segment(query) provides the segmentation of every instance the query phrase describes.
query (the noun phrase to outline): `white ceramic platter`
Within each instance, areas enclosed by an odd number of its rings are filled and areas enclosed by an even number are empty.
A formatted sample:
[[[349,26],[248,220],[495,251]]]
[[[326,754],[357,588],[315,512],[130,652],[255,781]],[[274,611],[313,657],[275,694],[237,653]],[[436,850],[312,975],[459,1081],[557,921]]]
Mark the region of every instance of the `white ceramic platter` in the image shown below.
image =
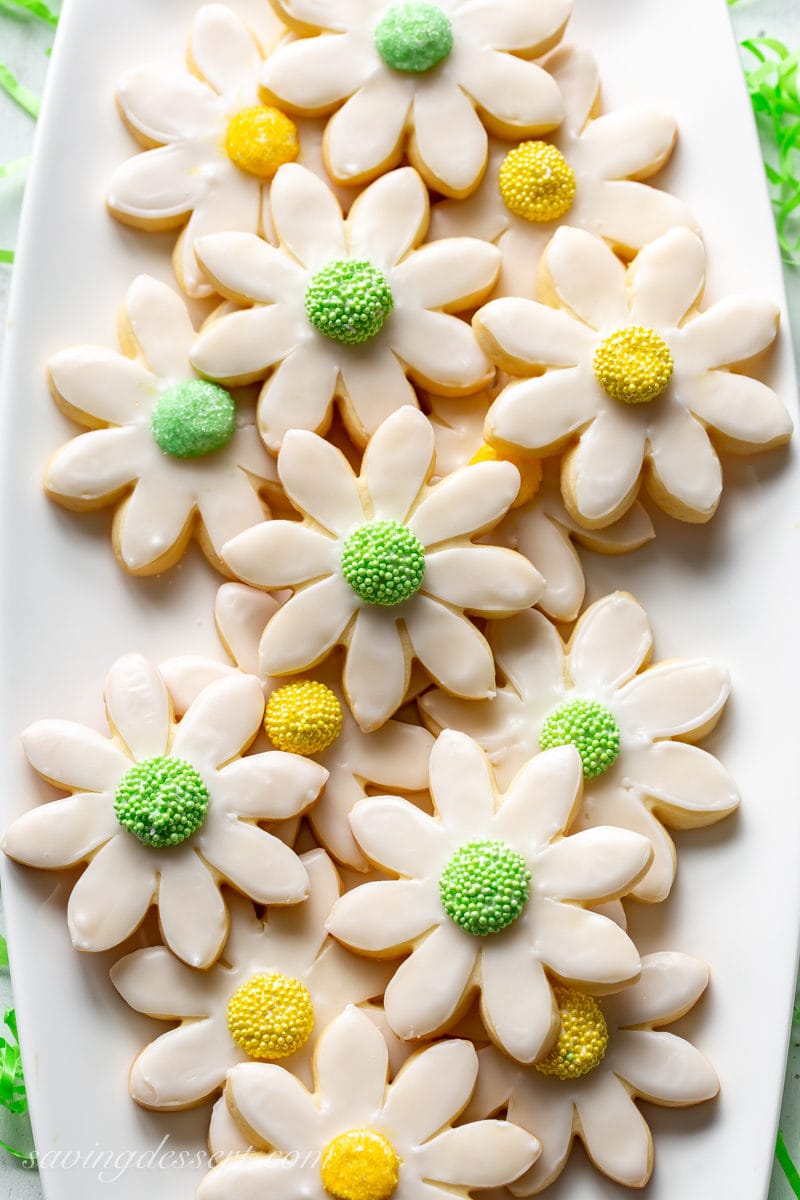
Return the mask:
[[[739,818],[679,838],[679,880],[669,903],[649,912],[631,905],[631,925],[642,949],[671,948],[698,954],[713,965],[710,995],[684,1027],[714,1060],[722,1081],[721,1100],[699,1109],[663,1111],[647,1106],[658,1148],[650,1200],[764,1200],[780,1097],[800,916],[797,694],[800,573],[800,471],[792,451],[727,465],[723,507],[709,528],[693,528],[658,519],[658,540],[637,555],[617,560],[586,556],[591,598],[626,586],[645,602],[654,622],[659,657],[710,655],[730,665],[735,697],[711,745],[737,777],[745,800]],[[118,568],[108,544],[108,515],[75,517],[45,501],[39,483],[46,458],[71,432],[48,396],[44,363],[54,351],[82,341],[114,346],[116,309],[131,278],[144,269],[171,282],[171,239],[125,230],[104,213],[104,188],[112,169],[133,151],[112,100],[115,81],[124,68],[151,59],[181,62],[194,0],[66,0],[24,215],[9,328],[0,473],[2,557],[2,822],[55,793],[35,780],[19,749],[19,731],[36,718],[61,716],[102,726],[101,685],[111,661],[127,650],[141,650],[157,661],[173,653],[216,651],[210,608],[217,580],[196,551],[162,580],[132,580]],[[205,1110],[171,1117],[143,1112],[127,1098],[127,1066],[157,1027],[127,1010],[106,980],[112,956],[80,956],[71,949],[63,913],[72,878],[3,865],[2,878],[30,1099],[47,1200],[136,1200],[155,1187],[161,1200],[190,1200],[203,1166]],[[781,274],[755,134],[723,0],[577,0],[570,38],[588,43],[599,57],[607,107],[641,99],[662,103],[678,116],[682,139],[665,183],[692,205],[707,235],[710,261],[708,301],[731,291],[755,291],[782,298]],[[578,1149],[552,1200],[602,1200],[622,1194],[590,1169]],[[770,382],[796,407],[791,349],[786,331],[769,366]],[[265,20],[268,0],[230,0],[247,18]]]

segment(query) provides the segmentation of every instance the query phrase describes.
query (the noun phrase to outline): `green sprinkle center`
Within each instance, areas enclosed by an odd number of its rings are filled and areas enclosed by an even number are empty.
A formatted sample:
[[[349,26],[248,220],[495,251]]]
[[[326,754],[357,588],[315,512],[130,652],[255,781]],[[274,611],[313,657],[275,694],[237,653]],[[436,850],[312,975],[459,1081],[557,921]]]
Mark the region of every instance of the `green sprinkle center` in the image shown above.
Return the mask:
[[[573,745],[578,751],[582,761],[584,778],[589,779],[596,778],[612,766],[620,751],[620,732],[613,715],[598,702],[578,699],[561,705],[545,720],[539,739],[539,744],[542,750],[565,745]]]
[[[393,6],[388,10],[375,29],[374,42],[379,54],[387,66],[395,70],[411,74],[421,74],[432,69],[448,57],[453,47],[453,32],[450,20],[442,10],[433,4],[413,0]]]
[[[193,458],[213,453],[225,447],[230,441],[235,431],[235,405],[231,393],[218,385],[197,378],[180,382],[168,388],[158,399],[151,418],[152,433],[159,448],[166,454],[179,459]]]
[[[181,844],[202,826],[207,813],[210,797],[203,780],[191,764],[177,757],[158,756],[138,762],[127,772],[118,786],[114,802],[115,813],[121,825],[145,845],[162,848]]]
[[[311,279],[305,292],[305,309],[308,320],[323,336],[346,345],[360,345],[377,336],[392,311],[394,302],[390,286],[383,273],[366,260],[336,260],[323,267]]]
[[[476,936],[485,936],[499,932],[516,921],[521,914],[529,896],[531,875],[522,856],[500,841],[478,840],[463,845],[452,855],[439,880],[440,897],[444,908],[449,917],[466,932]]]
[[[341,563],[342,574],[353,591],[366,603],[388,607],[398,605],[411,598],[419,589],[422,583],[425,567],[424,546],[407,526],[393,520],[378,520],[359,526],[344,542]]]

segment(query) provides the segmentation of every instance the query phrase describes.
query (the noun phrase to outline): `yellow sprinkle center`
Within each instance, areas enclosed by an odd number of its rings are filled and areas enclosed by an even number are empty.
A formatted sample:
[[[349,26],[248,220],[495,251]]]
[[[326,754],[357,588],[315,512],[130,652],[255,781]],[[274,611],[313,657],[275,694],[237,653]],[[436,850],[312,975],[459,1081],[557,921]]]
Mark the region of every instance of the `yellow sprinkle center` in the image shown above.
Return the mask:
[[[280,750],[305,755],[320,753],[329,747],[341,733],[343,722],[343,713],[340,701],[332,690],[323,684],[315,681],[302,681],[284,686],[272,693],[267,705],[264,724],[266,732],[275,747]]]
[[[673,371],[673,360],[669,347],[661,336],[652,329],[640,326],[628,326],[615,331],[598,344],[594,357],[594,374],[609,396],[626,404],[649,403],[661,395],[669,384]]]
[[[608,1032],[606,1022],[600,1006],[594,998],[567,987],[555,986],[553,990],[559,1010],[561,1027],[556,1045],[546,1058],[535,1064],[537,1070],[546,1075],[555,1076],[563,1080],[576,1079],[593,1071],[604,1059],[608,1042]]]
[[[228,123],[225,138],[225,150],[234,164],[244,171],[260,178],[271,179],[283,164],[296,161],[299,154],[298,130],[293,121],[275,107],[255,106],[239,111]]]
[[[382,1134],[370,1129],[356,1129],[341,1134],[334,1138],[324,1150],[321,1165],[321,1178],[324,1189],[336,1200],[389,1200],[398,1185],[400,1161],[392,1145]]]
[[[542,467],[539,459],[521,454],[506,454],[485,442],[473,455],[469,461],[469,465],[490,461],[507,461],[516,466],[520,473],[521,481],[519,494],[511,507],[518,507],[530,500],[537,494],[542,480]]]
[[[558,149],[549,143],[541,141],[526,141],[508,152],[501,165],[498,180],[500,193],[506,206],[513,214],[531,222],[548,222],[562,217],[572,206],[576,192],[576,179],[571,167]]]
[[[228,1003],[227,1016],[228,1029],[235,1043],[252,1058],[263,1060],[275,1060],[285,1058],[302,1048],[310,1037],[314,1024],[314,1012],[309,992],[301,981],[276,973],[256,975],[236,990]]]

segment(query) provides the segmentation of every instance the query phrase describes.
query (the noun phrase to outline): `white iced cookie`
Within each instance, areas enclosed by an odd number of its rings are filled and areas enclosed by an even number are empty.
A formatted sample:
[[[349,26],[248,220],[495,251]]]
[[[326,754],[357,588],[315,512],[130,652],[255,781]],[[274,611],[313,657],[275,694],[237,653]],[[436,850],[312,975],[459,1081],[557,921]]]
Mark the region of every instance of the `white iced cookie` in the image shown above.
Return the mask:
[[[621,829],[599,828],[566,836],[581,803],[581,758],[572,746],[556,748],[529,761],[504,794],[499,794],[488,760],[475,741],[461,733],[446,730],[437,740],[431,756],[432,817],[398,797],[373,797],[357,803],[349,818],[364,853],[377,865],[401,878],[365,884],[345,894],[334,906],[328,926],[333,935],[355,951],[390,958],[412,949],[386,989],[384,1007],[389,1024],[401,1038],[421,1037],[450,1027],[479,988],[482,1020],[494,1041],[519,1061],[530,1062],[548,1049],[558,1025],[550,975],[603,992],[638,977],[640,959],[631,940],[614,921],[584,908],[627,894],[646,870],[653,855],[647,838]]]
[[[483,442],[483,425],[491,398],[488,393],[458,401],[431,397],[430,418],[434,429],[436,445],[436,475],[442,477],[470,462],[507,459],[520,469],[521,482],[520,492],[509,513],[492,532],[492,541],[523,553],[534,564],[545,580],[545,588],[536,605],[555,621],[572,621],[578,616],[585,594],[584,567],[573,543],[606,555],[621,555],[638,549],[655,536],[650,516],[638,501],[617,521],[600,530],[585,530],[568,513],[561,498],[556,464],[527,454],[500,451]]]
[[[537,268],[545,245],[560,224],[583,228],[604,239],[625,258],[676,226],[698,227],[690,211],[682,201],[641,181],[655,174],[669,160],[678,133],[672,116],[651,105],[629,106],[598,117],[600,84],[596,60],[589,50],[570,45],[557,48],[543,63],[559,85],[565,104],[565,119],[548,141],[525,141],[510,149],[507,144],[491,142],[487,172],[478,190],[464,202],[447,200],[434,207],[431,220],[432,237],[477,236],[496,243],[504,259],[495,295],[535,298]]]
[[[468,1041],[452,1040],[414,1054],[388,1087],[388,1052],[381,1034],[365,1014],[351,1005],[328,1027],[318,1045],[314,1060],[315,1091],[310,1094],[292,1074],[276,1065],[245,1063],[232,1068],[226,1086],[226,1100],[243,1126],[253,1135],[253,1144],[271,1147],[272,1153],[253,1152],[218,1164],[199,1184],[196,1200],[262,1200],[266,1196],[291,1200],[437,1200],[470,1197],[473,1188],[497,1187],[518,1177],[531,1166],[540,1151],[537,1138],[505,1121],[489,1120],[451,1127],[473,1093],[478,1067],[476,1051]]]
[[[354,719],[341,691],[341,669],[331,661],[318,664],[311,673],[287,684],[284,678],[262,677],[267,703],[265,727],[275,748],[312,757],[329,772],[324,792],[306,816],[318,842],[342,863],[363,872],[369,865],[356,844],[346,816],[355,802],[365,796],[367,785],[405,792],[417,792],[427,788],[429,755],[434,741],[427,730],[390,719],[379,731],[364,734]],[[214,609],[219,636],[237,666],[248,674],[260,675],[259,642],[265,626],[280,606],[272,596],[243,585],[227,584],[219,589]],[[206,684],[232,670],[225,665],[210,659],[183,657],[170,659],[159,668],[167,681],[180,712]]]
[[[290,500],[303,515],[303,521],[265,522],[233,539],[225,548],[226,563],[239,578],[265,589],[293,588],[296,592],[267,623],[259,648],[262,674],[281,675],[301,672],[321,661],[338,642],[347,645],[343,687],[355,719],[364,731],[378,729],[399,708],[406,694],[412,658],[416,657],[436,681],[459,696],[478,698],[494,694],[494,665],[488,642],[464,613],[505,617],[534,603],[542,592],[542,578],[524,557],[504,547],[473,544],[472,537],[497,523],[517,495],[520,473],[509,463],[484,463],[462,469],[434,486],[428,486],[434,459],[434,437],[429,421],[417,409],[403,408],[385,421],[369,443],[358,478],[340,452],[313,433],[290,431],[278,459],[278,471]]]
[[[302,37],[277,48],[264,65],[261,80],[265,94],[304,114],[334,113],[326,129],[324,151],[328,171],[337,182],[353,184],[372,179],[401,161],[404,152],[434,190],[455,197],[469,195],[485,172],[488,140],[486,129],[506,139],[551,131],[563,118],[563,103],[556,83],[540,65],[528,61],[559,41],[570,12],[570,0],[365,0],[337,0],[326,5],[312,0],[274,0],[275,11]]]
[[[273,106],[265,106],[259,96],[258,80],[264,53],[242,20],[224,3],[201,6],[193,20],[187,55],[188,68],[151,63],[125,71],[118,84],[117,101],[125,122],[146,149],[121,164],[112,174],[106,199],[110,210],[121,222],[148,230],[162,230],[185,226],[173,254],[174,269],[183,289],[192,297],[209,296],[215,290],[197,263],[194,248],[197,238],[211,233],[236,230],[272,236],[267,200],[270,182],[281,164],[298,160],[327,179],[322,159],[322,122],[292,118]],[[282,26],[273,16],[270,43],[280,38]]]
[[[308,875],[296,854],[257,823],[285,819],[309,808],[323,786],[328,773],[315,762],[275,751],[241,757],[260,727],[265,703],[258,679],[240,674],[213,684],[200,695],[179,723],[174,723],[169,692],[155,668],[139,655],[128,654],[111,666],[104,693],[111,738],[67,720],[43,720],[32,725],[23,733],[23,746],[31,766],[49,782],[74,794],[40,806],[18,817],[6,832],[1,848],[16,861],[47,870],[88,864],[69,896],[68,925],[74,946],[82,951],[102,951],[120,944],[137,928],[151,905],[157,905],[162,937],[167,946],[190,966],[207,967],[219,956],[228,931],[228,911],[219,883],[227,883],[258,903],[297,904],[308,895]]]
[[[634,1188],[644,1187],[652,1173],[654,1153],[651,1131],[633,1100],[637,1097],[668,1107],[690,1106],[713,1098],[719,1091],[718,1077],[706,1057],[685,1039],[660,1029],[690,1011],[709,984],[709,968],[697,959],[675,951],[645,955],[640,979],[626,990],[599,1000],[568,987],[556,989],[562,1024],[557,1044],[545,1059],[529,1067],[514,1063],[490,1047],[480,1052],[479,1081],[467,1117],[485,1117],[507,1107],[509,1120],[536,1133],[543,1150],[533,1167],[510,1186],[513,1196],[529,1196],[543,1191],[563,1171],[575,1136],[579,1137],[596,1169],[616,1182]]]
[[[498,395],[486,419],[486,438],[497,445],[550,454],[568,446],[562,462],[562,494],[572,517],[589,528],[603,527],[624,514],[637,496],[642,476],[654,500],[670,515],[693,523],[709,521],[718,506],[723,485],[720,463],[708,430],[722,448],[739,454],[768,449],[788,441],[793,424],[780,398],[762,382],[731,368],[756,357],[775,340],[780,312],[773,302],[759,297],[731,296],[700,313],[697,309],[704,283],[705,253],[701,239],[688,229],[673,229],[642,250],[627,270],[605,242],[584,231],[566,227],[557,230],[540,263],[540,294],[548,303],[506,298],[490,302],[473,319],[480,342],[498,364],[517,378]]]
[[[715,757],[693,745],[716,726],[730,691],[728,672],[707,659],[665,661],[649,667],[653,634],[642,606],[630,595],[618,591],[593,604],[579,620],[566,648],[552,624],[534,610],[492,627],[490,636],[498,666],[507,680],[492,700],[476,703],[463,702],[435,689],[418,700],[424,718],[435,732],[443,728],[461,729],[479,742],[493,763],[501,786],[506,786],[530,757],[554,745],[574,744],[583,763],[584,797],[576,828],[611,825],[636,831],[649,838],[655,851],[651,868],[631,892],[639,901],[662,901],[670,892],[676,869],[675,847],[664,825],[684,830],[715,823],[738,807],[739,794],[733,779]]]
[[[270,1150],[269,1146],[256,1137],[253,1130],[244,1127],[235,1113],[229,1108],[223,1095],[213,1104],[209,1126],[207,1142],[213,1165],[233,1155],[245,1153],[253,1149]],[[418,1044],[404,1041],[398,1038],[388,1025],[382,1007],[372,1002],[360,1006],[361,1011],[366,1013],[372,1022],[380,1031],[387,1045],[390,1078],[394,1078],[411,1055],[419,1050]],[[470,1033],[462,1032],[460,1026],[454,1035],[471,1041]]]
[[[259,399],[258,425],[268,449],[277,452],[288,429],[298,428],[325,433],[330,423],[335,395],[348,433],[362,447],[384,418],[403,405],[418,405],[411,379],[437,393],[459,395],[476,391],[494,377],[493,369],[468,323],[451,314],[474,306],[490,293],[501,261],[497,248],[476,239],[455,238],[421,246],[428,224],[428,193],[420,176],[411,167],[395,171],[370,186],[355,202],[346,220],[333,191],[308,169],[288,164],[277,173],[269,196],[278,249],[251,234],[218,234],[199,241],[196,254],[220,293],[250,307],[212,322],[202,333],[191,354],[195,367],[208,378],[230,383],[267,378]]]
[[[141,275],[128,288],[121,313],[120,336],[124,354],[93,346],[78,346],[57,354],[47,363],[55,400],[68,416],[91,429],[61,447],[48,461],[43,484],[48,495],[64,507],[80,512],[116,504],[112,535],[113,548],[122,567],[139,576],[161,572],[179,560],[194,535],[212,565],[224,572],[219,550],[230,537],[271,515],[260,494],[280,495],[274,463],[261,446],[252,409],[225,389],[198,378],[187,358],[196,334],[185,304],[172,289],[152,277]]]
[[[307,1085],[311,1085],[311,1057],[321,1032],[349,1004],[359,1004],[383,993],[388,968],[348,953],[326,935],[325,922],[341,890],[337,873],[326,853],[319,849],[301,857],[308,874],[310,892],[305,903],[271,910],[262,922],[251,903],[235,896],[230,901],[231,923],[222,961],[201,974],[176,961],[163,946],[139,950],[117,962],[110,972],[113,984],[131,1007],[154,1017],[180,1020],[178,1027],[157,1037],[135,1060],[130,1075],[131,1096],[142,1106],[155,1109],[179,1109],[198,1104],[222,1088],[227,1073],[235,1064],[252,1060],[278,1061]]]

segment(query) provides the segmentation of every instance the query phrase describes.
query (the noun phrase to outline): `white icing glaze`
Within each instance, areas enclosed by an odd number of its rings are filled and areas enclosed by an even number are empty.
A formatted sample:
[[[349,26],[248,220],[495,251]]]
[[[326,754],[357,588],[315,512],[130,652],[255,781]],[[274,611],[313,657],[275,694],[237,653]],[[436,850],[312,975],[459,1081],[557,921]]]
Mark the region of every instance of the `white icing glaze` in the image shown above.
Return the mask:
[[[314,1029],[306,1045],[280,1062],[308,1086],[312,1083],[311,1058],[321,1032],[349,1004],[358,1004],[382,993],[389,973],[387,966],[350,955],[325,935],[325,921],[341,890],[336,871],[324,851],[316,850],[301,856],[309,879],[309,898],[302,904],[272,911],[262,923],[249,902],[233,896],[230,903],[231,922],[222,962],[200,975],[176,962],[163,946],[139,950],[119,961],[110,971],[113,984],[131,1007],[150,1016],[180,1019],[179,1027],[160,1036],[142,1051],[132,1066],[130,1083],[132,1097],[147,1108],[176,1109],[196,1104],[222,1088],[227,1071],[237,1063],[252,1061],[230,1036],[227,1023],[227,1005],[235,991],[255,976],[276,973],[301,981],[308,990],[314,1012]]]
[[[342,705],[343,729],[333,745],[312,757],[330,773],[323,793],[307,816],[318,842],[341,862],[361,872],[369,866],[357,845],[346,817],[355,802],[366,795],[366,785],[417,793],[427,786],[429,756],[433,740],[427,730],[390,719],[378,732],[364,733],[353,719],[341,688],[341,668],[331,661],[318,664],[311,672],[298,678],[317,680],[333,691]],[[222,585],[217,595],[215,613],[219,635],[239,669],[259,675],[258,652],[262,631],[277,607],[273,597],[241,584]],[[230,669],[212,660],[182,657],[171,659],[159,668],[181,705],[188,705],[204,685]],[[262,680],[266,697],[287,680],[266,676]]]
[[[513,500],[519,485],[518,469],[507,463],[484,463],[463,469],[431,488],[426,483],[433,460],[433,435],[428,420],[416,409],[405,408],[392,415],[372,438],[365,456],[361,477],[357,480],[342,454],[314,434],[294,430],[287,435],[277,466],[289,498],[305,517],[304,522],[265,522],[233,539],[225,548],[225,561],[239,577],[262,588],[293,587],[296,594],[268,621],[259,647],[262,673],[279,676],[303,671],[323,659],[337,642],[347,645],[343,688],[356,720],[365,732],[379,728],[397,709],[406,695],[411,657],[415,655],[432,675],[456,694],[478,698],[493,693],[494,669],[487,643],[463,612],[505,616],[535,603],[542,589],[541,577],[524,557],[508,549],[475,546],[469,538],[496,523]],[[368,605],[353,591],[341,572],[342,545],[354,528],[375,518],[406,523],[425,548],[425,573],[419,593],[392,608]],[[488,578],[477,573],[488,560],[492,571]]]
[[[693,1006],[708,984],[709,972],[705,964],[682,953],[665,952],[644,956],[640,981],[600,1002],[608,1027],[609,1041],[605,1057],[592,1073],[568,1082],[507,1060],[492,1047],[479,1052],[479,1080],[467,1117],[485,1117],[507,1107],[509,1120],[535,1131],[542,1143],[542,1154],[533,1167],[510,1188],[514,1195],[526,1196],[542,1192],[564,1169],[574,1136],[581,1138],[594,1165],[609,1178],[630,1187],[644,1187],[654,1166],[651,1133],[633,1101],[636,1096],[667,1106],[691,1106],[715,1097],[719,1089],[717,1075],[705,1056],[685,1039],[652,1028],[671,1023]]]
[[[277,452],[287,431],[295,427],[324,432],[330,423],[333,398],[338,395],[347,432],[362,446],[386,416],[401,406],[418,404],[411,380],[442,394],[462,395],[477,390],[493,377],[491,365],[478,346],[470,326],[450,313],[473,306],[490,293],[500,264],[497,249],[475,239],[458,238],[419,248],[428,224],[428,205],[426,188],[416,171],[406,167],[381,178],[357,198],[346,221],[332,191],[308,169],[289,163],[278,170],[270,194],[272,224],[281,247],[277,252],[250,234],[218,234],[198,242],[197,255],[220,292],[252,307],[217,320],[202,332],[192,352],[192,362],[207,377],[225,381],[247,381],[269,376],[260,394],[258,426],[269,450]],[[395,305],[378,334],[361,345],[344,345],[322,334],[308,320],[303,299],[312,276],[328,263],[345,259],[369,261],[386,276]]]
[[[586,592],[583,565],[573,546],[577,542],[599,552],[617,555],[638,549],[654,537],[652,521],[638,500],[622,518],[601,530],[586,532],[568,513],[561,498],[556,465],[546,460],[542,463],[543,479],[535,495],[523,503],[516,502],[509,513],[492,532],[492,541],[523,553],[543,576],[546,587],[536,606],[557,622],[577,619]],[[428,397],[436,447],[436,477],[444,477],[466,464],[483,445],[483,429],[486,412],[491,402],[490,393],[482,393],[458,401],[437,397]]]
[[[576,444],[562,463],[562,489],[567,507],[577,521],[591,528],[604,526],[628,509],[636,496],[643,464],[653,498],[670,514],[695,523],[710,519],[719,503],[722,485],[720,465],[706,428],[722,443],[743,452],[767,449],[787,442],[793,424],[779,397],[761,382],[726,369],[768,347],[776,335],[779,313],[775,304],[758,297],[739,297],[687,315],[703,288],[704,252],[700,239],[688,229],[676,229],[644,247],[625,274],[621,263],[603,242],[584,231],[562,226],[543,255],[555,306],[560,306],[556,363],[551,350],[555,313],[534,301],[503,299],[492,301],[475,316],[478,338],[495,361],[526,378],[510,383],[498,396],[487,415],[486,438],[503,444],[551,454],[578,435]],[[665,393],[650,403],[624,404],[609,396],[594,375],[593,357],[600,340],[626,325],[651,327],[667,343],[675,367]]]
[[[308,878],[303,864],[291,850],[257,823],[287,818],[308,809],[323,786],[328,773],[314,762],[274,751],[240,757],[260,727],[264,703],[259,680],[237,673],[206,688],[175,726],[165,685],[155,668],[139,655],[126,655],[112,666],[106,687],[112,740],[70,722],[46,720],[30,726],[22,736],[29,763],[43,776],[74,795],[35,808],[14,821],[3,838],[3,850],[18,861],[49,870],[89,862],[70,895],[68,918],[73,944],[80,950],[101,951],[119,944],[137,928],[151,903],[158,906],[162,937],[172,951],[191,966],[206,967],[219,955],[227,933],[227,908],[219,887],[222,880],[259,903],[296,904],[308,894]],[[118,823],[113,808],[117,786],[136,760],[150,757],[155,746],[191,765],[202,778],[210,797],[205,822],[182,843],[162,851],[141,842]]]
[[[183,301],[168,287],[150,276],[138,276],[124,297],[123,318],[135,360],[99,347],[79,346],[56,355],[48,364],[53,388],[69,414],[92,430],[71,440],[50,458],[43,483],[49,496],[67,507],[82,510],[118,503],[114,528],[114,548],[123,566],[135,574],[152,574],[179,557],[193,530],[212,564],[220,566],[221,546],[231,537],[270,515],[259,495],[264,489],[280,494],[275,466],[260,444],[253,411],[239,399],[234,436],[222,450],[193,459],[178,459],[161,451],[150,429],[154,408],[167,388],[197,376],[187,359],[195,332]]]
[[[563,978],[601,989],[636,978],[640,959],[625,932],[612,921],[583,907],[626,894],[648,867],[652,853],[646,838],[606,827],[564,837],[580,805],[580,758],[571,746],[539,754],[522,769],[506,792],[499,796],[488,760],[473,740],[452,730],[439,736],[431,756],[431,790],[435,812],[431,817],[397,797],[369,798],[356,804],[350,816],[355,835],[368,858],[400,879],[366,884],[347,893],[335,904],[327,927],[348,946],[363,952],[396,955],[411,948],[412,954],[397,970],[385,993],[384,1005],[388,1021],[399,1037],[421,1037],[450,1027],[473,989],[481,989],[481,1016],[492,1038],[511,1056],[528,1063],[545,1050],[556,1031],[551,987],[544,968]],[[456,850],[475,840],[499,841],[521,856],[532,874],[529,897],[518,919],[501,932],[480,938],[461,929],[445,912],[438,888],[442,871]]]
[[[534,6],[519,0],[473,3],[468,0],[433,0],[451,22],[454,48],[436,69],[416,75],[394,70],[382,60],[374,43],[374,29],[392,5],[391,0],[373,0],[343,13],[341,6],[312,4],[305,0],[276,0],[276,9],[288,23],[305,37],[281,46],[266,60],[261,76],[262,90],[297,111],[314,114],[336,110],[326,130],[326,160],[333,179],[350,184],[368,181],[400,161],[408,128],[408,156],[432,188],[451,196],[467,196],[479,183],[486,165],[487,128],[504,137],[534,135],[555,128],[563,118],[563,105],[557,85],[540,65],[527,61],[558,41],[571,11],[568,0],[542,0]]]
[[[577,699],[599,702],[613,717],[619,730],[621,749],[616,761],[600,776],[585,780],[583,804],[574,827],[581,829],[612,825],[642,833],[653,842],[654,859],[648,872],[631,891],[637,899],[654,903],[667,897],[675,874],[675,851],[664,825],[683,829],[712,824],[738,807],[739,791],[724,767],[710,754],[685,742],[698,740],[717,723],[729,693],[728,672],[708,660],[676,660],[648,667],[653,638],[644,608],[627,593],[614,593],[593,604],[580,618],[566,650],[552,624],[535,611],[522,613],[492,630],[491,637],[496,660],[506,680],[492,700],[469,704],[433,689],[418,700],[421,711],[434,732],[449,727],[464,730],[482,745],[494,766],[501,786],[506,786],[530,756],[540,753],[539,738],[544,721],[557,707]]]
[[[224,137],[229,122],[239,111],[262,104],[257,83],[263,60],[263,52],[239,16],[224,4],[201,6],[194,19],[188,47],[190,70],[151,63],[125,71],[119,82],[116,96],[125,121],[147,148],[116,168],[109,183],[107,200],[110,211],[122,221],[146,228],[161,229],[185,225],[175,250],[174,265],[182,285],[191,297],[209,297],[214,289],[196,261],[194,246],[199,236],[236,230],[272,235],[267,204],[270,183],[237,167],[227,154]],[[298,121],[300,163],[327,179],[322,159],[322,122],[307,119]],[[270,41],[281,36],[277,20]]]
[[[335,1136],[356,1129],[368,1129],[387,1137],[400,1161],[396,1200],[411,1200],[440,1192],[442,1185],[455,1196],[466,1198],[473,1187],[500,1186],[517,1177],[535,1161],[540,1147],[537,1139],[506,1121],[479,1121],[455,1129],[451,1126],[471,1095],[477,1072],[477,1057],[470,1042],[452,1040],[426,1049],[411,1057],[387,1088],[388,1050],[378,1030],[365,1014],[351,1005],[329,1026],[321,1040],[314,1064],[316,1091],[311,1095],[285,1070],[251,1062],[233,1067],[226,1086],[226,1097],[241,1126],[254,1136],[255,1145],[270,1145],[278,1154],[252,1153],[223,1162],[200,1182],[197,1200],[221,1200],[232,1195],[250,1200],[267,1195],[288,1195],[278,1180],[291,1170],[291,1193],[312,1200],[330,1200],[320,1175],[320,1157]],[[299,1146],[306,1152],[290,1165],[278,1156],[296,1154]]]
[[[562,153],[576,178],[575,200],[561,219],[535,223],[511,212],[504,203],[498,184],[498,174],[509,145],[495,140],[490,143],[489,163],[481,185],[467,201],[445,200],[432,209],[431,228],[433,237],[482,236],[497,243],[504,260],[494,295],[536,298],[537,265],[545,246],[560,223],[581,228],[602,237],[626,257],[675,226],[698,227],[685,203],[640,181],[652,175],[669,159],[677,134],[674,118],[652,106],[631,106],[600,117],[592,116],[599,102],[600,84],[595,57],[588,49],[565,44],[551,53],[543,62],[562,92],[566,115],[558,130],[548,140]]]

